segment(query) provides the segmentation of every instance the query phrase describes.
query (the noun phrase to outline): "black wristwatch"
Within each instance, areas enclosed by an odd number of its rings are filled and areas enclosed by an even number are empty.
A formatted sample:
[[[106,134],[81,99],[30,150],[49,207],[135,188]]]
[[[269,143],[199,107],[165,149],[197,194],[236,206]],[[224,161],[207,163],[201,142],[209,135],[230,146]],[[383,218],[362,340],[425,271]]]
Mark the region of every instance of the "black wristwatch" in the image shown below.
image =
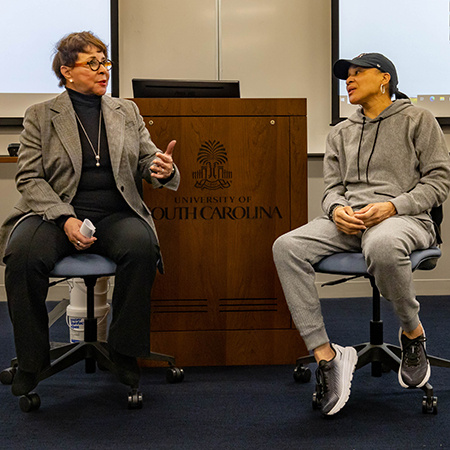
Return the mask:
[[[337,207],[343,206],[344,205],[337,204],[333,204],[330,209],[328,214],[329,218],[329,219],[333,221],[333,217],[334,211]]]

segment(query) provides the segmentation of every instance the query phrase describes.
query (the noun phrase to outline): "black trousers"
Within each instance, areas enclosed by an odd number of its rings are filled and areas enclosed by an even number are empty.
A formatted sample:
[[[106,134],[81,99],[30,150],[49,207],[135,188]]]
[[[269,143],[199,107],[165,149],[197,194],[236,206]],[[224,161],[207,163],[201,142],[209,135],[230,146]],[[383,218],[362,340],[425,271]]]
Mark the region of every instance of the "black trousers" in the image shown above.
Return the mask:
[[[40,216],[32,216],[25,219],[17,226],[12,235],[5,254],[4,261],[6,265],[5,282],[9,311],[13,327],[16,350],[19,366],[24,371],[37,372],[49,364],[49,342],[48,315],[45,303],[48,291],[49,274],[58,260],[77,251],[69,241],[63,230],[53,223],[42,220]],[[156,272],[157,263],[160,257],[159,248],[154,234],[148,224],[131,212],[122,212],[113,214],[95,223],[97,240],[88,251],[109,257],[117,264],[112,301],[112,319],[109,331],[108,342],[111,348],[122,354],[130,356],[147,356],[150,351],[150,307],[151,291]]]

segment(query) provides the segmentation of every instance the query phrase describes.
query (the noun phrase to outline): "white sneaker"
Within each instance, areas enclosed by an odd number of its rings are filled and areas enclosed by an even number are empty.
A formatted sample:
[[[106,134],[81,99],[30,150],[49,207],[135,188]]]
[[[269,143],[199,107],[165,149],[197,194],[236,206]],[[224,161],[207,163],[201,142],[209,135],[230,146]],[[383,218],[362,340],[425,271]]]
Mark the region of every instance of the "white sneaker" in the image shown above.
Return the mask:
[[[342,347],[335,344],[330,344],[337,355],[330,361],[320,360],[316,373],[317,384],[316,387],[316,397],[322,414],[327,415],[331,415],[335,414],[343,408],[349,398],[352,378],[357,362],[358,358],[356,350],[352,347]]]

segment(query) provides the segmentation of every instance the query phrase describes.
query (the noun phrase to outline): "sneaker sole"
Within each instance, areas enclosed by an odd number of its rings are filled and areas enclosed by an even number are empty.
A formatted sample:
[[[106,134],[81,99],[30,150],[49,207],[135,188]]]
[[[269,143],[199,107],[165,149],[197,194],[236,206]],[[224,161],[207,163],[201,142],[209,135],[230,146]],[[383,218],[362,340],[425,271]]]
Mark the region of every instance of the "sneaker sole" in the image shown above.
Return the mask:
[[[405,383],[402,378],[401,374],[403,358],[400,359],[400,364],[398,374],[398,379],[399,383],[402,387],[407,389],[410,388],[420,388],[424,386],[428,381],[431,375],[431,369],[429,361],[428,362],[427,367],[427,371],[423,380],[418,384],[414,386],[411,386]],[[402,328],[400,328],[399,331],[399,339],[400,347],[402,351],[403,352],[401,340]],[[424,331],[424,335],[425,337],[425,333]]]
[[[358,358],[356,350],[351,346],[344,354],[344,360],[343,358],[344,368],[343,372],[345,376],[342,377],[342,383],[340,387],[342,394],[339,398],[338,402],[334,406],[329,412],[324,415],[328,416],[333,415],[340,411],[345,405],[349,399],[351,388],[351,383],[353,378],[353,374],[356,368]],[[348,381],[349,382],[344,385],[344,381]]]

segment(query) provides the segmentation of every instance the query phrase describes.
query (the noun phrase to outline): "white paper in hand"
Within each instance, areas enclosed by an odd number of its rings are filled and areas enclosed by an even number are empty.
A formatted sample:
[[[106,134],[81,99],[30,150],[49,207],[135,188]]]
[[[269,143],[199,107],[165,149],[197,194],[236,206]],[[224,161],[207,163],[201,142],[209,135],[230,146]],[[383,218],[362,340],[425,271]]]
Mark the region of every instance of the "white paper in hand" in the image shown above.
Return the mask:
[[[91,238],[94,234],[96,230],[95,226],[92,223],[89,219],[85,219],[80,229],[80,233],[84,236],[88,238]]]

